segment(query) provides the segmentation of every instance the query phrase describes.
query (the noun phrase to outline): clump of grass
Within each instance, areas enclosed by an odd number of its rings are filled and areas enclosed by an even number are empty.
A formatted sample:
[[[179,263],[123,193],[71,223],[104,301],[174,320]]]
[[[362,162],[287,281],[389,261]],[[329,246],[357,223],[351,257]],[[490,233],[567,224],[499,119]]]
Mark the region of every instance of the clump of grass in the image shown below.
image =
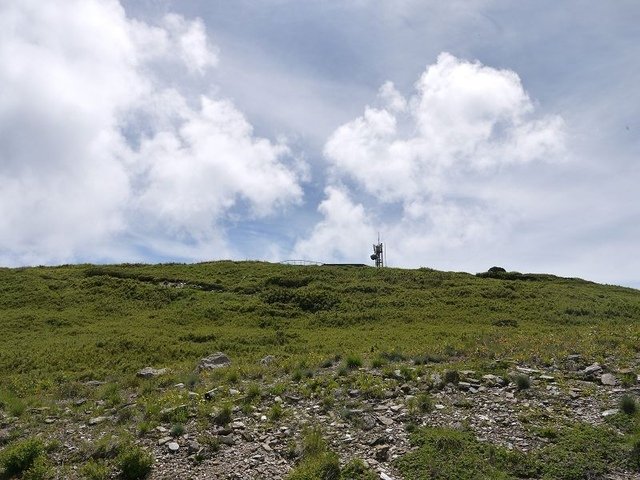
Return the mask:
[[[444,380],[445,384],[451,383],[453,384],[457,384],[460,380],[460,376],[458,371],[456,370],[447,370],[444,374]]]
[[[146,478],[151,472],[153,461],[153,457],[142,448],[136,445],[129,445],[122,448],[121,452],[116,459],[116,463],[120,470],[122,478],[126,480],[141,480]]]
[[[318,479],[327,480],[340,480],[340,468],[338,456],[329,450],[326,440],[322,437],[322,432],[319,427],[314,427],[303,430],[301,438],[301,460],[286,478],[288,480],[314,480]]]
[[[531,380],[529,376],[524,374],[518,374],[513,377],[513,380],[518,390],[525,390],[530,388],[531,386]]]
[[[153,428],[151,422],[147,421],[143,421],[138,424],[138,436],[142,437],[143,436],[147,435],[152,429]]]
[[[178,437],[183,435],[186,431],[186,429],[183,424],[179,423],[175,423],[171,428],[170,431],[170,435],[173,437]]]
[[[310,427],[303,429],[301,440],[301,452],[303,457],[311,457],[316,456],[326,451],[328,447],[326,441],[323,436],[322,431],[319,427]]]
[[[380,356],[377,356],[371,360],[371,368],[376,369],[377,369],[381,368],[387,364],[386,360]]]
[[[26,402],[11,392],[6,390],[0,390],[0,407],[11,415],[16,417],[20,417],[25,411],[27,406]]]
[[[247,387],[244,401],[248,404],[252,404],[261,397],[262,393],[260,385],[256,383],[252,383]]]
[[[365,465],[363,461],[359,459],[353,459],[345,465],[340,474],[340,480],[378,480],[379,476],[371,469]]]
[[[212,414],[212,419],[215,424],[219,426],[225,426],[231,422],[232,416],[232,406],[229,404],[224,404],[223,406],[216,410]]]
[[[38,466],[43,462],[38,460],[44,456],[44,444],[38,439],[30,438],[13,443],[0,453],[0,465],[4,470],[2,478],[11,478],[15,476],[25,475],[31,470],[42,469]]]
[[[382,352],[380,353],[380,357],[388,362],[399,362],[407,360],[407,357],[397,349],[389,352]]]
[[[285,412],[284,409],[281,404],[276,402],[271,406],[269,410],[268,415],[269,420],[273,421],[274,422],[279,420],[283,417]]]
[[[638,411],[637,403],[636,399],[632,396],[628,394],[626,394],[621,397],[620,402],[620,407],[621,411],[628,415],[633,415]]]
[[[123,399],[121,391],[119,385],[114,383],[105,385],[100,392],[100,398],[105,402],[107,406],[112,408],[120,405],[123,403]]]
[[[101,462],[93,460],[88,460],[80,469],[80,474],[88,480],[107,480],[110,475],[110,470],[108,466],[105,462]]]
[[[347,356],[345,360],[345,367],[350,370],[356,369],[362,367],[362,360],[359,356],[355,355],[351,355]]]
[[[416,397],[417,406],[420,412],[424,413],[428,413],[434,410],[434,402],[431,396],[427,393],[419,393]]]

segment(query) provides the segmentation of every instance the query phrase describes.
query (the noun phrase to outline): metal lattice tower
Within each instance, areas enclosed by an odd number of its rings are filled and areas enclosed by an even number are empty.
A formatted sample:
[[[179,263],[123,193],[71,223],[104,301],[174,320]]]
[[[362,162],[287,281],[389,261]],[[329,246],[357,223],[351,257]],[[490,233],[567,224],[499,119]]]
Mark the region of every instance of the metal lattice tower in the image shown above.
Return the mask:
[[[374,253],[370,256],[371,260],[375,260],[375,266],[378,268],[384,267],[384,258],[385,256],[384,251],[384,247],[382,242],[380,242],[380,237],[378,234],[378,243],[373,245],[373,251]]]

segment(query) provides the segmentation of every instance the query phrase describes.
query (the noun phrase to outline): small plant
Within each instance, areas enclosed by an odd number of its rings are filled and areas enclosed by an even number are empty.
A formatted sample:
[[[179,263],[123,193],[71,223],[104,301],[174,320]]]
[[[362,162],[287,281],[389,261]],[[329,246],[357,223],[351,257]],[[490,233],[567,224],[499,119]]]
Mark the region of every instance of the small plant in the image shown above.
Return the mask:
[[[637,437],[632,440],[631,450],[629,454],[629,460],[630,466],[636,470],[640,470],[640,437]]]
[[[107,465],[103,462],[98,462],[94,460],[90,460],[80,468],[80,474],[88,480],[104,480],[109,479],[110,471]]]
[[[262,392],[260,386],[256,383],[251,383],[246,390],[245,403],[250,404],[257,400],[261,397]]]
[[[202,436],[198,439],[200,444],[206,447],[209,452],[214,453],[220,450],[220,445],[221,447],[220,441],[218,437],[213,435],[208,435],[206,436]]]
[[[382,368],[382,367],[386,365],[386,361],[383,357],[378,356],[371,360],[371,368],[376,369]]]
[[[178,437],[182,436],[185,432],[186,430],[183,424],[180,423],[176,423],[171,427],[170,431],[170,435],[173,437]]]
[[[345,465],[341,472],[340,477],[341,480],[377,480],[379,477],[375,473],[375,472],[365,465],[363,461],[359,459],[353,459]]]
[[[319,455],[327,450],[327,444],[319,427],[305,428],[302,433],[301,444],[302,457],[311,457]]]
[[[428,413],[434,410],[434,403],[432,397],[427,393],[421,393],[416,396],[417,407],[421,413]]]
[[[444,375],[444,380],[445,384],[451,383],[457,385],[460,380],[460,376],[457,370],[447,370]]]
[[[292,470],[286,478],[286,480],[340,480],[340,468],[338,456],[335,453],[327,451],[315,456],[303,459],[297,467]]]
[[[362,367],[362,360],[359,356],[355,355],[350,355],[346,357],[345,361],[345,365],[347,369],[351,370],[356,369]]]
[[[147,421],[142,421],[138,426],[138,435],[142,437],[149,433],[152,429],[152,425],[151,423]]]
[[[43,456],[44,447],[41,441],[37,439],[28,439],[16,442],[8,446],[0,455],[0,464],[4,469],[4,476],[9,478],[23,474],[33,467],[38,459]]]
[[[121,452],[115,461],[120,469],[122,478],[126,480],[140,480],[146,478],[151,471],[153,460],[152,456],[142,448],[136,445],[128,445],[123,447]]]
[[[274,422],[280,420],[284,415],[284,410],[281,404],[279,403],[274,403],[269,410],[268,414],[268,418],[272,421]]]
[[[0,407],[7,411],[11,416],[19,417],[23,414],[27,406],[25,402],[11,392],[4,390],[0,390]]]
[[[121,405],[123,402],[122,394],[121,393],[120,388],[117,384],[113,383],[114,384],[108,384],[103,387],[100,394],[101,399],[110,407],[115,407]]]
[[[620,403],[620,407],[621,411],[628,415],[632,415],[636,413],[638,409],[636,399],[630,395],[626,394],[621,397]]]
[[[524,374],[517,374],[513,379],[514,383],[515,383],[518,390],[525,390],[530,388],[531,386],[531,381],[530,377]]]
[[[226,426],[231,421],[232,417],[232,408],[230,404],[226,404],[212,413],[212,418],[214,423],[219,426]]]

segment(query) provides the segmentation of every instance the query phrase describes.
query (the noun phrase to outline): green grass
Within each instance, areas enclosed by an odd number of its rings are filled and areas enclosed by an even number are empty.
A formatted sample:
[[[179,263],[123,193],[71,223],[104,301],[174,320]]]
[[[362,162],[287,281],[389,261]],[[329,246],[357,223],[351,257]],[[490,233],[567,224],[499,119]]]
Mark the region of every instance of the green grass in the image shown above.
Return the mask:
[[[607,428],[579,424],[561,431],[553,438],[552,443],[537,451],[527,454],[478,441],[472,432],[430,427],[419,429],[412,433],[411,440],[417,449],[398,460],[395,464],[407,480],[442,480],[454,478],[461,480],[481,480],[531,478],[546,480],[578,480],[601,477],[614,468],[634,467],[637,460],[637,454],[624,437]]]
[[[446,361],[464,360],[470,362],[501,358],[549,360],[576,351],[597,359],[613,352],[622,359],[631,357],[640,347],[640,291],[548,276],[525,281],[482,278],[466,274],[419,270],[289,266],[250,262],[216,262],[191,265],[154,265],[76,266],[0,269],[0,332],[4,345],[0,353],[0,390],[21,398],[52,392],[61,385],[95,379],[121,383],[144,366],[168,367],[177,372],[191,373],[200,358],[220,349],[230,356],[235,365],[253,364],[269,353],[283,360],[285,369],[307,357],[308,365],[317,364],[339,352],[350,352],[349,367],[357,366],[365,358],[393,361],[401,356],[418,357],[428,351],[432,357]],[[517,327],[504,328],[493,324],[506,317],[517,321]],[[104,393],[108,403],[119,404],[117,388]],[[162,285],[168,279],[185,283],[183,289]]]
[[[319,399],[331,409],[334,388],[357,388],[366,399],[381,399],[399,374],[402,380],[416,379],[435,365],[445,383],[460,381],[458,370],[471,369],[506,375],[508,367],[489,367],[514,361],[537,365],[561,362],[568,354],[579,353],[590,362],[612,357],[623,367],[640,353],[640,291],[579,280],[513,272],[486,277],[425,269],[412,270],[335,267],[302,267],[253,262],[218,262],[195,264],[72,266],[0,269],[0,409],[4,415],[28,424],[32,409],[45,406],[56,409],[61,402],[83,399],[96,407],[94,416],[117,410],[115,421],[143,435],[160,422],[183,425],[190,417],[224,426],[232,420],[233,406],[249,410],[269,401],[269,395],[292,393]],[[498,448],[475,444],[465,433],[440,433],[452,442],[432,452],[436,460],[460,443],[469,448],[470,457],[460,457],[488,478],[514,475],[513,457]],[[631,402],[625,399],[625,412],[606,421],[629,436],[640,434],[638,417]],[[200,359],[219,350],[230,356],[233,366],[209,372],[194,372]],[[425,442],[401,464],[411,478],[446,478],[421,474],[419,456],[426,455]],[[117,452],[93,456],[93,477],[102,476],[106,464],[115,472]],[[146,366],[171,370],[157,379],[138,379],[135,372]],[[573,452],[567,436],[560,430],[549,446],[559,452]],[[433,408],[430,396],[418,396],[412,411],[417,416]],[[214,386],[220,388],[212,400],[198,402],[187,395],[189,389],[200,395]],[[624,446],[605,438],[624,458],[639,445],[627,438]],[[326,450],[313,457],[331,473],[335,458]],[[268,413],[271,421],[279,421],[285,412],[273,405]],[[373,377],[360,370],[365,364],[381,370],[382,376]],[[268,354],[278,361],[266,367],[258,362]],[[133,393],[137,396],[135,408],[125,408]],[[86,407],[71,405],[80,419]],[[100,386],[87,385],[88,380],[107,382]],[[177,383],[187,384],[183,391],[172,387]],[[587,465],[598,465],[596,453]],[[231,387],[239,393],[226,394]],[[547,475],[542,466],[538,476]]]

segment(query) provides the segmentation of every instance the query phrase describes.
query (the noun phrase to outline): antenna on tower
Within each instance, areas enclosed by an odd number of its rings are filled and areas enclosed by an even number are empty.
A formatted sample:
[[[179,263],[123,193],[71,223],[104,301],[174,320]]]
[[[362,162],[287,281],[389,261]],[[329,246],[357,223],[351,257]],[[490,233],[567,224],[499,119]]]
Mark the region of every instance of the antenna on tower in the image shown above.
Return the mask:
[[[384,267],[384,263],[385,251],[383,243],[380,240],[380,235],[378,231],[378,243],[373,245],[373,254],[369,257],[375,262],[375,266],[378,268]]]

